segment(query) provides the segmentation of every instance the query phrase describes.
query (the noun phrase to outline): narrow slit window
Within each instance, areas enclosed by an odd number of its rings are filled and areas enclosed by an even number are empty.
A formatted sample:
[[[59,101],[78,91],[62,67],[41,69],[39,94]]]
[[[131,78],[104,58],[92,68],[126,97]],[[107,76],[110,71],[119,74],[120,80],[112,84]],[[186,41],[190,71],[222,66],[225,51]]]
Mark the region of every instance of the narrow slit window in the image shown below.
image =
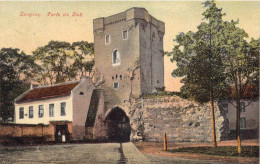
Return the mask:
[[[105,44],[109,44],[110,42],[110,35],[105,35]]]
[[[127,40],[128,38],[128,32],[129,31],[126,30],[122,31],[122,36],[123,40]]]

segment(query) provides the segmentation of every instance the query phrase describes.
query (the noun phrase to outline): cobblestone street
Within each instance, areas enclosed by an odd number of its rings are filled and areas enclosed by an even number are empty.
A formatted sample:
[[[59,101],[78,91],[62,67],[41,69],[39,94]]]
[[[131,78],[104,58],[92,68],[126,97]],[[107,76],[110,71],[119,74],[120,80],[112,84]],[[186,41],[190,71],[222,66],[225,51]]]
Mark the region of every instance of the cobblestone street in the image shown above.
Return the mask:
[[[116,143],[106,143],[102,144],[78,144],[52,145],[34,146],[30,146],[22,147],[24,146],[10,147],[6,147],[0,146],[0,163],[61,163],[87,163],[91,164],[98,163],[96,164],[111,163],[139,163],[141,164],[150,163],[146,157],[138,151],[134,144],[130,143],[122,143],[124,144]]]
[[[113,143],[91,144],[74,144],[52,145],[30,146],[9,146],[11,147],[4,146],[0,146],[0,163],[3,164],[15,163],[22,164],[30,164],[35,163],[39,164],[48,163],[62,163],[79,164],[83,163],[90,164],[105,164],[109,163],[118,164],[145,164],[149,163],[153,164],[158,163],[166,164],[170,163],[181,164],[197,164],[201,163],[210,164],[215,164],[226,163],[224,162],[216,162],[204,160],[185,159],[170,157],[163,157],[145,154],[143,155],[136,147],[133,143],[129,142],[130,143]]]

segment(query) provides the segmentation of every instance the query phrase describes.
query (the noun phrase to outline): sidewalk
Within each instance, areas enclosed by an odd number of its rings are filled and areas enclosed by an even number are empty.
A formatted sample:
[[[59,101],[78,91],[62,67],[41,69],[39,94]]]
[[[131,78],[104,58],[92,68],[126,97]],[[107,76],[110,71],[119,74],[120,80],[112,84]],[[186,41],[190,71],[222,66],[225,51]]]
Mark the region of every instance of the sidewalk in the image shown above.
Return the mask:
[[[218,162],[223,163],[259,163],[259,158],[236,157],[215,156],[211,155],[196,154],[182,153],[173,153],[162,151],[163,149],[163,143],[153,142],[134,142],[135,146],[139,149],[138,150],[147,156],[151,155],[154,156],[167,157],[183,159],[203,160],[210,161],[218,163]],[[172,143],[168,143],[168,149],[174,149],[184,147],[190,147],[207,146],[211,146],[212,144],[211,142],[205,143],[194,143],[188,142],[178,143],[174,143],[170,142]],[[222,141],[218,142],[218,146],[236,146],[237,143],[236,140],[230,140],[228,141]],[[259,144],[258,140],[246,140],[242,141],[242,146],[258,146]]]

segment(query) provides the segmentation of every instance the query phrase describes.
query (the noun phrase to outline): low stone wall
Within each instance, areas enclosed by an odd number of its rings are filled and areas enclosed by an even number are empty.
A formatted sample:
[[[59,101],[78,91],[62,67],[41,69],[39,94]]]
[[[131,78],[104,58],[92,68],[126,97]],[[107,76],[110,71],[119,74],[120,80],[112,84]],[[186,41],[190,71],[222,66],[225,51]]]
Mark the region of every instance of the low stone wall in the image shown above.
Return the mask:
[[[168,96],[170,97],[154,98],[147,98],[131,99],[127,113],[128,117],[129,115],[132,130],[131,133],[131,140],[159,141],[163,141],[163,135],[166,131],[167,135],[168,141],[191,142],[195,141],[197,142],[208,141],[212,141],[212,137],[211,112],[209,104],[199,104],[192,101],[186,100],[176,96]],[[217,104],[215,104],[215,110],[216,136],[218,141],[221,140],[227,139],[229,131],[227,121],[225,114],[221,112]]]
[[[30,138],[41,138],[45,140],[46,141],[54,141],[55,138],[54,133],[55,128],[53,124],[47,125],[32,125],[26,124],[28,125],[22,124],[0,124],[0,142],[5,142],[13,138],[26,138],[29,142]]]

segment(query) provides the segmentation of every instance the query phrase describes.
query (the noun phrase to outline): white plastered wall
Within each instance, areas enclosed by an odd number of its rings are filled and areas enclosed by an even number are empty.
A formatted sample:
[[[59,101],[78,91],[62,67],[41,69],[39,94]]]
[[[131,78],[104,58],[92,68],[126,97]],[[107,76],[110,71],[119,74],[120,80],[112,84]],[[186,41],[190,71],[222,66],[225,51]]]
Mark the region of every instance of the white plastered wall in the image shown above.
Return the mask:
[[[49,121],[72,121],[73,116],[72,109],[72,97],[71,95],[69,96],[56,98],[52,98],[48,99],[35,101],[18,104],[15,104],[15,114],[14,123],[21,124],[49,124]],[[66,102],[66,114],[65,116],[61,116],[61,103],[64,103],[62,102]],[[50,117],[49,114],[49,104],[54,104],[54,117]],[[44,113],[43,117],[39,117],[39,105],[43,105],[44,107]],[[24,118],[22,119],[19,118],[19,109],[20,107],[24,107]],[[32,106],[33,106],[33,118],[29,118],[29,107]]]

